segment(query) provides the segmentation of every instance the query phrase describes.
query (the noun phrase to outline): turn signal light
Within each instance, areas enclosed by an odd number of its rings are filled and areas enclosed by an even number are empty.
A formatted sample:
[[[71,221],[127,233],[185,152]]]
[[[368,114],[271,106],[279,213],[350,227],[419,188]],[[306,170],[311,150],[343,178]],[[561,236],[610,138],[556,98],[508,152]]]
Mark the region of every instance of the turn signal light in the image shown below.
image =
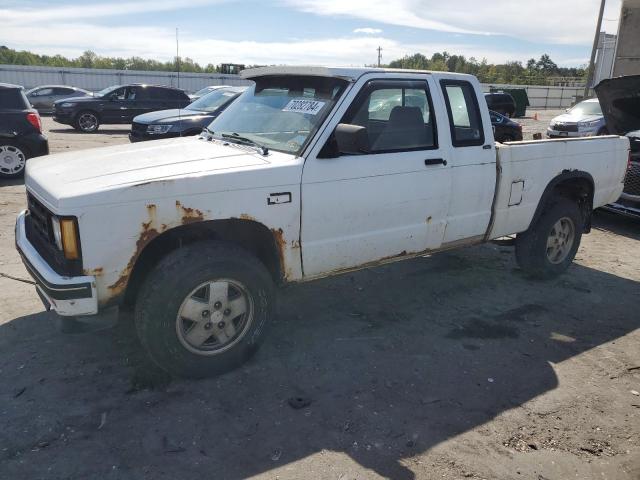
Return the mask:
[[[76,227],[76,223],[74,219],[60,219],[60,228],[62,240],[63,251],[66,259],[71,260],[76,260],[80,258],[78,240]]]

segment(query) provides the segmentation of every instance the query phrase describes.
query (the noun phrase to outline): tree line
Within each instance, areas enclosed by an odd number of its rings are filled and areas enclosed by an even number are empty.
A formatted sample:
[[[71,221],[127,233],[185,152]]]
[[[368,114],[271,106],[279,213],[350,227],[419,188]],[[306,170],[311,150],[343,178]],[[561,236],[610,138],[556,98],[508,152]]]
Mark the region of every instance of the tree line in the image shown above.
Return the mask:
[[[546,53],[538,59],[529,59],[524,66],[520,61],[512,61],[501,64],[490,64],[485,58],[479,61],[473,57],[467,58],[462,55],[452,55],[446,52],[434,53],[430,58],[422,54],[418,53],[392,61],[386,66],[394,68],[446,71],[473,74],[485,83],[535,84],[542,85],[550,83],[552,78],[563,77],[583,80],[586,76],[586,67],[571,68],[559,67]],[[26,51],[19,51],[0,45],[0,64],[111,69],[126,70],[161,71],[177,71],[195,73],[221,73],[221,66],[209,63],[203,66],[188,57],[179,57],[166,62],[134,56],[128,58],[101,56],[92,51],[88,50],[76,58],[68,58],[61,55],[41,55]]]
[[[496,83],[540,85],[547,84],[558,77],[585,80],[587,71],[585,67],[574,67],[568,68],[560,67],[552,60],[548,54],[544,54],[537,60],[533,58],[529,59],[524,66],[521,61],[512,61],[501,64],[490,64],[485,58],[480,61],[473,57],[467,58],[462,55],[452,55],[446,52],[434,53],[430,58],[422,54],[418,53],[395,60],[387,65],[391,68],[416,69],[425,70],[446,71],[476,75],[484,83]]]

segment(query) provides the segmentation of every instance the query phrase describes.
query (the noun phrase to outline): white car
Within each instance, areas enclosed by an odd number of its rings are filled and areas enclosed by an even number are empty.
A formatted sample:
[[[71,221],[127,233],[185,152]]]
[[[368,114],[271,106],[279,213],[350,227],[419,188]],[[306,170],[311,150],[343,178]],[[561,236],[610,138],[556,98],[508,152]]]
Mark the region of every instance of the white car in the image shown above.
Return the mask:
[[[489,111],[477,78],[464,74],[360,68],[266,67],[243,72],[254,83],[199,136],[65,153],[30,160],[25,175],[29,209],[18,216],[15,242],[45,304],[63,316],[95,315],[117,305],[133,305],[138,335],[151,358],[171,374],[198,377],[224,372],[242,363],[254,352],[275,312],[276,287],[311,280],[458,247],[472,245],[515,234],[515,254],[521,269],[536,277],[553,277],[565,271],[573,260],[583,234],[589,231],[592,210],[616,200],[622,192],[630,141],[623,137],[495,143]],[[390,100],[396,104],[383,112],[376,107]]]
[[[569,138],[605,135],[609,133],[607,129],[603,113],[598,98],[592,98],[581,102],[566,111],[566,113],[552,119],[547,131],[547,138]]]

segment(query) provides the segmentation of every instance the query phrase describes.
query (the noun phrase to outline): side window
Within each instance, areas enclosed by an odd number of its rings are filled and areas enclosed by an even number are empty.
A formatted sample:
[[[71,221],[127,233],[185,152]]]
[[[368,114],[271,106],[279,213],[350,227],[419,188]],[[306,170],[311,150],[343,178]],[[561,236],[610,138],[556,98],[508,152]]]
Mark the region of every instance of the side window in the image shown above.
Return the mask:
[[[44,88],[37,91],[37,96],[45,96],[52,95],[53,93],[53,89],[51,88]]]
[[[437,147],[437,140],[435,120],[431,114],[432,107],[426,82],[373,81],[369,85],[364,87],[363,92],[341,122],[358,125],[366,127],[369,140],[369,153],[375,153],[432,149]]]
[[[74,92],[74,90],[66,88],[62,88],[58,87],[53,89],[53,94],[56,95],[64,95],[73,94]]]
[[[456,147],[478,146],[484,144],[484,135],[481,117],[477,99],[473,88],[471,84],[465,81],[442,80],[441,84],[445,98],[448,113],[453,144]]]

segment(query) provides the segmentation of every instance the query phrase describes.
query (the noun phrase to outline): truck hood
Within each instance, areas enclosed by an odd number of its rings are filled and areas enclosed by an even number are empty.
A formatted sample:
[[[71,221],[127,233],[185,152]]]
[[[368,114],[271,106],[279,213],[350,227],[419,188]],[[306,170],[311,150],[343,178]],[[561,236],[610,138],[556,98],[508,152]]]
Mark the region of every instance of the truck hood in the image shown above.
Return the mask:
[[[598,97],[605,117],[608,130],[613,134],[624,135],[632,131],[640,130],[640,75],[635,75],[603,80],[595,88]]]
[[[252,148],[217,140],[209,141],[196,137],[188,137],[99,148],[33,158],[27,164],[25,184],[27,188],[58,213],[62,210],[95,205],[126,203],[154,195],[171,194],[192,194],[195,183],[212,192],[278,184],[277,167],[302,166],[293,155],[272,151],[265,157]],[[299,174],[292,171],[290,176],[284,174],[280,180],[299,180]],[[205,182],[192,182],[205,176],[213,177]],[[154,186],[163,185],[162,191],[153,191]]]

